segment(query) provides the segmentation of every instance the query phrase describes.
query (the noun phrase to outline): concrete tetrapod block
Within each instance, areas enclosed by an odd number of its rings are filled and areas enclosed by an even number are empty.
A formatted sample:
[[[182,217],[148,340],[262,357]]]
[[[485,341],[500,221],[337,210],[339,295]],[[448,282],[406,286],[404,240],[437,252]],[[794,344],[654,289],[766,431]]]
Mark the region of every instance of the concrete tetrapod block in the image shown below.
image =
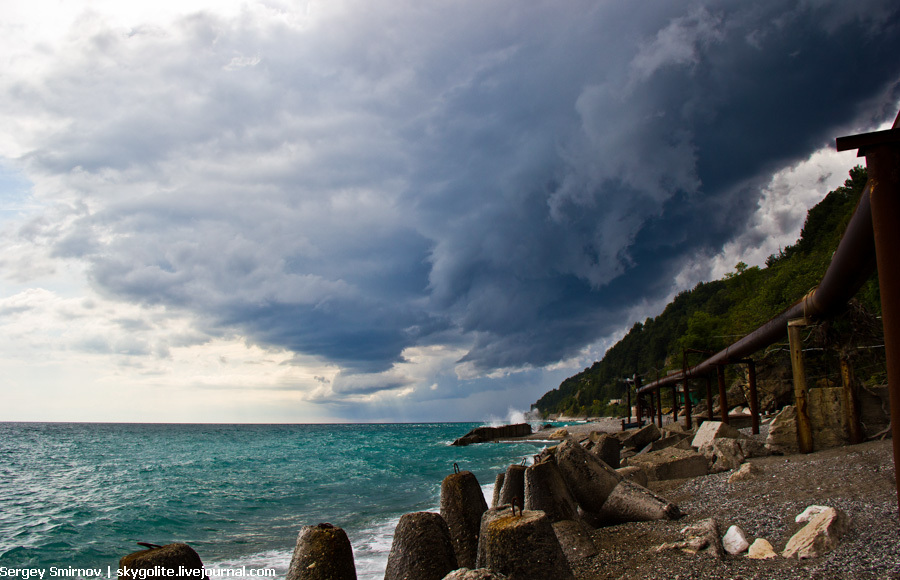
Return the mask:
[[[636,521],[675,520],[683,515],[678,506],[633,481],[623,480],[616,487],[609,496],[598,514],[599,519],[607,524]]]
[[[633,482],[645,487],[647,486],[648,480],[647,474],[638,466],[627,466],[616,469],[616,471],[625,479]]]
[[[118,565],[119,570],[158,570],[157,566],[172,572],[171,576],[167,575],[164,577],[176,580],[199,580],[207,577],[202,574],[203,565],[199,556],[189,545],[182,543],[174,543],[166,545],[147,549],[129,554],[121,558]],[[134,578],[133,571],[129,577]]]
[[[477,567],[506,575],[511,580],[575,580],[549,519],[542,511],[516,510],[514,515],[512,508],[499,508],[486,511],[482,521]]]
[[[604,503],[609,495],[622,479],[620,475],[596,457],[585,450],[578,444],[570,440],[559,445],[556,454],[557,464],[569,489],[580,506],[587,512],[600,512]]]
[[[459,566],[464,567],[473,567],[477,556],[478,540],[482,515],[488,508],[477,478],[469,471],[462,471],[447,476],[442,482],[440,500],[440,513],[448,527],[452,543]]]
[[[439,514],[431,512],[416,512],[403,515],[396,528],[385,572],[384,580],[441,580],[449,573],[458,568],[457,561],[446,522]]]
[[[304,526],[299,533],[286,578],[286,580],[357,580],[351,544],[344,530],[327,523],[322,523],[315,526]]]
[[[505,478],[505,472],[499,472],[496,477],[492,497],[492,502],[490,507],[494,508],[498,507],[499,503],[500,494]]]
[[[510,465],[507,469],[502,487],[500,493],[498,507],[512,504],[514,498],[518,498],[520,502],[523,502],[525,493],[524,488],[525,466],[519,465]],[[519,506],[524,505],[520,503]]]
[[[589,451],[596,456],[610,467],[616,469],[620,467],[620,462],[622,443],[614,434],[605,433],[596,438],[594,445]],[[592,431],[591,435],[593,440],[594,433]]]
[[[598,550],[591,537],[590,531],[581,520],[562,520],[551,524],[556,535],[560,545],[569,563],[571,564],[585,558],[593,556],[597,554]]]
[[[524,509],[529,510],[539,510],[544,512],[552,523],[564,520],[571,520],[577,518],[577,504],[566,485],[558,466],[553,460],[534,464],[525,470]]]

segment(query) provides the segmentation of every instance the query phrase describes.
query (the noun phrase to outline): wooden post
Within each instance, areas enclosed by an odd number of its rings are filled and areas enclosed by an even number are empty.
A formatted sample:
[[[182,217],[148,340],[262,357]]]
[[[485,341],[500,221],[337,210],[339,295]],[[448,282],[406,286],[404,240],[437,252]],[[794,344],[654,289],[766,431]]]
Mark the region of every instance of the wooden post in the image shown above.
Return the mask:
[[[848,437],[851,444],[857,444],[863,442],[863,435],[860,420],[860,414],[857,390],[852,366],[847,353],[841,353],[840,360],[841,374],[843,386],[843,403],[845,420],[847,427]]]
[[[713,397],[712,390],[711,375],[707,373],[706,378],[706,391],[708,411],[707,414],[707,419],[712,422],[714,418],[713,413]]]
[[[718,364],[717,369],[718,388],[720,403],[720,413],[721,421],[726,424],[729,424],[728,412],[727,391],[726,393],[724,366]]]
[[[750,406],[752,422],[752,434],[759,434],[759,406],[756,379],[756,371],[755,362],[751,359],[747,361],[748,367],[748,380],[750,400]]]
[[[805,319],[795,319],[788,322],[788,334],[792,367],[797,421],[797,432],[799,449],[801,453],[811,453],[813,449],[813,442],[810,421],[808,413],[807,388],[802,350],[802,340],[800,334],[801,327],[806,326],[809,322]]]

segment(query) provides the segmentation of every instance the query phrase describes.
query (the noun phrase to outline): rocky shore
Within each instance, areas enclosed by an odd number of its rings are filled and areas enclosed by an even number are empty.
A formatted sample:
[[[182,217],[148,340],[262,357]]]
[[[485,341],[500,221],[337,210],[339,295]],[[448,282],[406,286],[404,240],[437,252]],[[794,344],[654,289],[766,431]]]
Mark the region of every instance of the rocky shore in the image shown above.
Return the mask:
[[[768,438],[769,424],[764,424],[759,435],[711,420],[688,432],[678,425],[649,426],[622,432],[619,421],[610,420],[545,429],[512,439],[556,442],[537,455],[533,466],[513,465],[497,475],[493,500],[489,506],[473,473],[456,468],[441,484],[441,513],[417,512],[403,516],[396,529],[384,580],[533,580],[756,579],[877,580],[900,579],[900,520],[890,440],[879,440],[802,455],[787,455]],[[305,527],[300,533],[287,580],[356,580],[351,548],[344,532],[328,523]],[[153,565],[157,554],[171,558],[163,548],[155,547],[124,558],[121,567],[143,568]],[[188,553],[183,545],[165,548]]]
[[[760,473],[742,481],[728,483],[731,471],[688,479],[651,482],[647,486],[679,506],[686,515],[677,521],[634,522],[598,529],[591,533],[599,554],[572,565],[577,578],[586,580],[691,579],[768,579],[865,580],[900,579],[900,525],[890,439],[836,448],[805,455],[775,456],[752,458],[748,462],[760,468]],[[716,518],[723,532],[731,525],[741,526],[751,543],[756,538],[766,538],[779,553],[801,525],[793,521],[809,504],[837,507],[850,517],[850,527],[834,550],[820,557],[802,560],[779,557],[766,560],[751,560],[745,555],[726,555],[721,559],[701,553],[695,555],[677,550],[656,551],[658,546],[681,540],[683,528],[708,518]]]

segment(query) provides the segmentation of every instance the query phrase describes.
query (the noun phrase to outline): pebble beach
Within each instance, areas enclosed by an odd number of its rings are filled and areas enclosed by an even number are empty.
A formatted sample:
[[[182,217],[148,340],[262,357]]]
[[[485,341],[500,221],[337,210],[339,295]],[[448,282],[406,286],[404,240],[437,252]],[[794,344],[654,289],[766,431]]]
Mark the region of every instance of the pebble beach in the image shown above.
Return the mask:
[[[890,439],[824,450],[804,455],[778,455],[749,459],[750,463],[760,468],[760,474],[742,481],[727,483],[732,471],[682,480],[650,482],[648,487],[680,507],[686,516],[674,521],[634,522],[594,530],[593,539],[600,553],[573,566],[576,577],[583,580],[694,579],[793,579],[798,578],[848,580],[900,579],[900,517]],[[716,518],[723,533],[731,525],[741,526],[751,543],[756,538],[765,538],[780,553],[792,535],[803,526],[793,521],[809,504],[836,507],[849,516],[851,524],[837,548],[821,557],[802,560],[779,557],[766,560],[752,560],[743,555],[726,555],[722,560],[704,552],[693,554],[678,550],[656,550],[659,546],[682,539],[681,531],[687,526],[708,518]],[[618,432],[622,425],[612,419],[599,422],[569,425],[566,429],[573,438],[580,439],[592,431]],[[536,432],[533,438],[547,437],[553,430]],[[766,425],[756,437],[765,440]]]

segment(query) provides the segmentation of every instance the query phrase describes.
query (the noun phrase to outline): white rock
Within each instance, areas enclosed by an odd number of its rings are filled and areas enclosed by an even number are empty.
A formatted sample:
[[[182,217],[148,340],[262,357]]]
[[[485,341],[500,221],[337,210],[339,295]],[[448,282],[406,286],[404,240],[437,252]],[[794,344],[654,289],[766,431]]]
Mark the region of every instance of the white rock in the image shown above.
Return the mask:
[[[739,526],[733,525],[728,528],[728,529],[723,538],[723,546],[726,552],[733,555],[736,555],[741,553],[748,549],[750,545],[743,530]]]
[[[816,515],[826,510],[828,506],[815,505],[811,505],[795,518],[795,523],[806,523]]]
[[[778,555],[771,544],[766,540],[762,538],[758,538],[750,545],[747,557],[751,559],[765,559],[776,558]]]

